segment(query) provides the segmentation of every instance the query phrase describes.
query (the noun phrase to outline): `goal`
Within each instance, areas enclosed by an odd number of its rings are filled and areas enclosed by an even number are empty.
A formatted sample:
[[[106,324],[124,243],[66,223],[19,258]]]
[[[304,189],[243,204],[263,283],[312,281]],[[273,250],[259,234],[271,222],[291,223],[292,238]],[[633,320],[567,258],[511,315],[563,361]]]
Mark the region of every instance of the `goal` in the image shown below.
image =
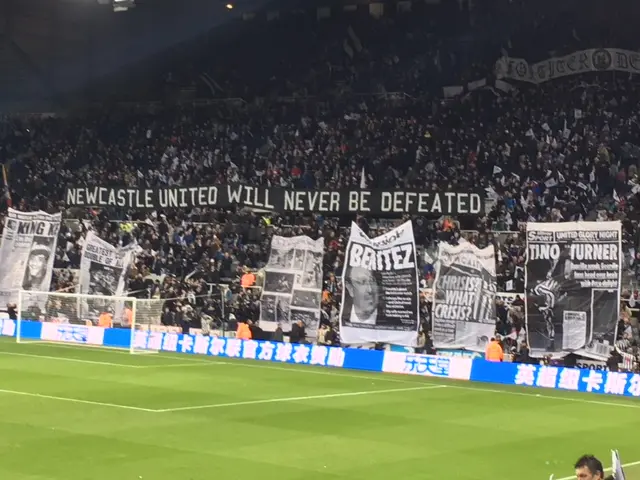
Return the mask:
[[[145,344],[141,345],[136,340],[136,332],[141,328],[149,329],[148,323],[142,327],[139,322],[140,318],[137,314],[138,299],[131,297],[121,297],[54,292],[40,292],[19,290],[18,295],[16,337],[18,343],[34,342],[63,343],[129,350],[132,353],[150,353]],[[158,307],[149,309],[146,304],[142,312],[152,310],[153,324],[156,321],[154,315]]]

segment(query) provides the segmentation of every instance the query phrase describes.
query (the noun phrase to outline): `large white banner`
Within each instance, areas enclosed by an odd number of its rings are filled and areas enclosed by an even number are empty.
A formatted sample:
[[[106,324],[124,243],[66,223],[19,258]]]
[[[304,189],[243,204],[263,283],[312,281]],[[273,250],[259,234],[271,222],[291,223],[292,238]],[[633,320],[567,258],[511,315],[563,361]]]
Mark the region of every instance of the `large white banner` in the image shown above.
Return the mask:
[[[559,57],[555,57],[539,62],[531,64],[524,59],[508,57],[502,57],[496,63],[494,71],[498,79],[509,79],[537,84],[558,78],[590,72],[615,71],[636,74],[640,74],[640,53],[634,51],[612,48],[605,48],[601,49],[589,49],[575,52],[571,54]]]
[[[600,222],[527,223],[527,256],[525,266],[525,306],[528,339],[532,355],[538,357],[546,355],[561,357],[571,352],[595,359],[604,360],[608,358],[615,341],[619,316],[619,304],[622,262],[621,225],[619,221]]]
[[[81,294],[109,296],[125,296],[127,285],[128,272],[133,264],[138,247],[137,243],[132,243],[124,247],[116,247],[101,239],[90,230],[85,238],[80,265],[79,290]],[[95,320],[105,307],[111,307],[114,311],[116,322],[121,316],[119,311],[122,305],[116,305],[108,300],[93,300],[85,302],[88,309],[80,316]]]
[[[322,288],[322,273],[324,249],[324,238],[313,240],[306,236],[287,237],[273,236],[269,260],[265,270],[265,276],[261,299],[260,329],[272,332],[280,325],[283,331],[288,332],[293,324],[299,321],[303,321],[308,336],[315,337],[319,326]]]
[[[61,214],[48,214],[42,211],[32,212],[22,212],[10,208],[6,217],[0,250],[0,304],[18,303],[18,290],[41,291],[49,291],[52,276],[58,237],[61,221]]]
[[[493,245],[480,249],[469,242],[456,246],[440,241],[432,311],[432,330],[434,346],[438,348],[466,349],[483,352],[488,342],[495,332],[496,315],[495,308],[495,298],[497,287],[495,257],[495,250]]]
[[[420,323],[419,318],[419,289],[415,242],[411,221],[407,222],[379,237],[370,238],[353,222],[347,247],[342,278],[343,284],[342,301],[340,315],[340,336],[343,344],[359,344],[371,342],[408,346],[415,346]]]

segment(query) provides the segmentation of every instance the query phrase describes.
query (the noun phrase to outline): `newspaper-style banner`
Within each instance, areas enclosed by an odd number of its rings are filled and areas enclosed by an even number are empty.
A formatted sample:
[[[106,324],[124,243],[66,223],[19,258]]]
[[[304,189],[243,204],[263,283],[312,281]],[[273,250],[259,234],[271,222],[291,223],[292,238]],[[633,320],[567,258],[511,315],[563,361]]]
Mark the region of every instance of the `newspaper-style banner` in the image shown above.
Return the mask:
[[[467,241],[463,245],[455,246],[440,241],[432,313],[432,338],[436,348],[468,349],[469,350],[483,352],[494,333],[496,320],[495,303],[497,287],[495,259],[495,250],[493,245],[480,249]]]
[[[313,240],[306,236],[287,237],[273,236],[269,260],[265,269],[265,276],[261,299],[260,327],[265,331],[274,332],[279,324],[283,331],[289,332],[294,323],[300,321],[304,324],[308,336],[315,337],[319,326],[322,289],[322,273],[324,249],[324,238]]]
[[[80,265],[79,290],[81,294],[101,296],[125,296],[127,286],[128,272],[133,264],[138,247],[134,242],[124,247],[116,247],[101,239],[90,230],[85,238]],[[86,309],[77,317],[83,320],[96,320],[100,314],[105,310],[114,315],[114,323],[122,323],[122,303],[103,298],[89,299],[84,297]]]
[[[0,302],[4,305],[18,302],[18,290],[36,291],[43,292],[49,291],[52,276],[58,237],[61,221],[61,214],[48,214],[42,211],[32,212],[22,212],[10,208],[6,216],[0,251]],[[33,301],[42,307],[39,303],[46,302],[46,297],[36,302],[34,297]]]
[[[621,222],[603,222],[527,223],[527,256],[525,266],[525,308],[528,339],[532,355],[538,357],[547,355],[561,357],[571,352],[598,360],[604,360],[608,358],[615,341],[619,316],[619,303],[622,263]]]
[[[280,212],[303,212],[348,214],[357,213],[386,214],[437,214],[441,215],[484,214],[484,192],[462,191],[394,190],[292,190],[276,187],[262,187],[234,184],[230,185],[213,185],[186,187],[172,187],[157,189],[144,189],[120,187],[70,187],[66,190],[65,201],[68,206],[89,207],[114,207],[144,209],[191,208],[198,207],[241,207]]]
[[[340,316],[340,332],[342,344],[359,344],[373,342],[415,347],[419,325],[419,289],[415,242],[411,221],[409,221],[381,236],[371,239],[353,222],[346,252],[342,280],[344,284]]]
[[[496,62],[494,71],[498,79],[509,79],[537,84],[558,78],[590,72],[616,71],[634,74],[640,74],[640,53],[634,51],[612,48],[605,48],[601,49],[589,49],[575,52],[571,54],[559,57],[555,57],[539,62],[530,64],[524,59],[519,58],[503,57]]]

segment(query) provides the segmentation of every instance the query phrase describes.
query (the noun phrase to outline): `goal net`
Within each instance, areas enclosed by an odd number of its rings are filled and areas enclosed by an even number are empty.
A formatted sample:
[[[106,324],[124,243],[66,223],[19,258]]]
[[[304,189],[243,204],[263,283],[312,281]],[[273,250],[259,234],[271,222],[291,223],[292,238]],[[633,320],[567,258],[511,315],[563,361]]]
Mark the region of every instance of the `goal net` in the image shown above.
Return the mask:
[[[37,292],[20,290],[18,294],[17,311],[18,319],[16,333],[17,342],[43,342],[66,343],[122,349],[126,349],[133,353],[149,352],[146,347],[135,343],[135,333],[139,327],[139,317],[137,313],[138,299],[131,297],[121,297],[52,292]],[[144,315],[148,315],[149,308],[144,308]]]

